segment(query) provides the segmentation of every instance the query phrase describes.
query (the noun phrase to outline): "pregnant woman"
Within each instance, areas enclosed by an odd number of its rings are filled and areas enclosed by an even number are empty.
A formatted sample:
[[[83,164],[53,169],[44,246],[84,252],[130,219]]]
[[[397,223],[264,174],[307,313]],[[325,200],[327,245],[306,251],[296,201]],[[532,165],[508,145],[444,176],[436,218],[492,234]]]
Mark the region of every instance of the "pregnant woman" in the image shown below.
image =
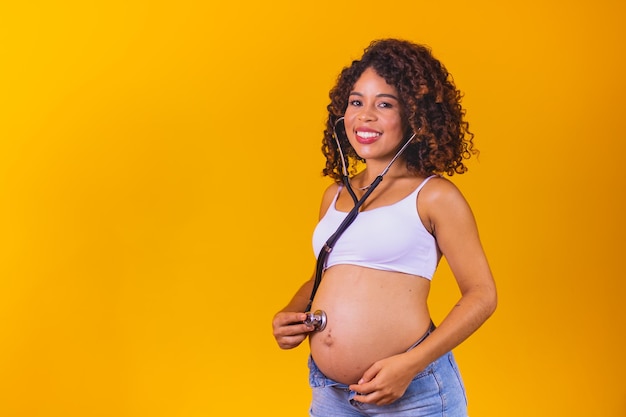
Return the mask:
[[[463,161],[476,153],[460,101],[461,95],[444,66],[433,56],[427,47],[403,40],[387,39],[373,42],[359,59],[343,70],[331,92],[323,144],[326,166],[323,173],[334,180],[322,197],[319,222],[312,237],[315,253],[325,257],[317,280],[313,277],[302,285],[286,307],[273,318],[273,334],[282,349],[294,348],[309,338],[311,354],[309,359],[310,383],[313,392],[310,416],[429,416],[466,417],[467,405],[463,383],[451,351],[480,327],[496,308],[496,289],[471,210],[458,188],[443,176],[467,171]],[[431,319],[427,302],[432,278],[442,255],[446,257],[462,296],[436,328]],[[330,249],[326,243],[352,210],[356,217]],[[308,307],[323,314],[323,326],[314,327]]]

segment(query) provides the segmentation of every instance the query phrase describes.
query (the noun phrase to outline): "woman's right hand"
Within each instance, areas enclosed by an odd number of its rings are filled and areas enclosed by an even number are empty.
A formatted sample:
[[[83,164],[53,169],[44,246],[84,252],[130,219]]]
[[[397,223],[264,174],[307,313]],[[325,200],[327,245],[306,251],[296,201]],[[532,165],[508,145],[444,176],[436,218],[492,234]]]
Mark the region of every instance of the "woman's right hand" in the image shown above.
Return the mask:
[[[280,348],[285,349],[291,349],[296,347],[301,344],[304,339],[315,329],[313,325],[309,325],[302,323],[306,318],[306,313],[286,312],[281,311],[274,316],[272,324],[273,326],[273,334]]]

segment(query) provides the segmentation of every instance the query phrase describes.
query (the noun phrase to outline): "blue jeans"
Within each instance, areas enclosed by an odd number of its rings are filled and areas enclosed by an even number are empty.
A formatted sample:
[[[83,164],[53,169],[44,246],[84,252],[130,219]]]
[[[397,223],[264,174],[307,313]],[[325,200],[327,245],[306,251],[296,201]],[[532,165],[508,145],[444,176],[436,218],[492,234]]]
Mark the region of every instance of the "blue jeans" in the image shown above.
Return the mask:
[[[424,417],[467,417],[467,404],[464,386],[454,358],[452,352],[448,352],[428,366],[420,373],[414,377],[403,396],[391,404],[381,406],[361,403],[353,400],[355,393],[346,385],[327,378],[318,368],[313,359],[309,356],[309,382],[312,389],[312,401],[309,415],[313,417],[383,416]]]

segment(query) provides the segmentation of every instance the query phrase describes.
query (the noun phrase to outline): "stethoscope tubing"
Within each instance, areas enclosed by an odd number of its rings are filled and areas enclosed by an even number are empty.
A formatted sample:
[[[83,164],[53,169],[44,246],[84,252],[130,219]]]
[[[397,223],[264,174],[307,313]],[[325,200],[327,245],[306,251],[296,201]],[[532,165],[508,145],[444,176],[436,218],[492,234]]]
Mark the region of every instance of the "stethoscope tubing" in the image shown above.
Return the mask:
[[[366,189],[364,194],[359,200],[356,196],[350,182],[343,152],[336,133],[336,125],[345,118],[341,117],[335,122],[333,129],[333,136],[338,147],[342,163],[342,182],[352,198],[355,205],[346,216],[335,232],[330,236],[318,254],[315,271],[313,288],[305,312],[309,312],[322,279],[323,272],[325,269],[326,261],[336,242],[346,229],[351,225],[358,215],[361,207],[374,190],[381,182],[391,166],[400,155],[408,146],[416,135],[415,133],[411,136],[396,154],[385,168]]]
[[[352,223],[357,217],[361,206],[382,180],[384,176],[378,175],[361,198],[357,200],[354,206],[344,219],[335,232],[329,237],[319,253],[317,259],[315,273],[314,283],[310,298],[305,312],[310,311],[313,300],[321,283],[322,275],[325,268],[326,261],[336,242],[343,233]],[[347,186],[351,191],[351,188],[348,181],[346,181]]]

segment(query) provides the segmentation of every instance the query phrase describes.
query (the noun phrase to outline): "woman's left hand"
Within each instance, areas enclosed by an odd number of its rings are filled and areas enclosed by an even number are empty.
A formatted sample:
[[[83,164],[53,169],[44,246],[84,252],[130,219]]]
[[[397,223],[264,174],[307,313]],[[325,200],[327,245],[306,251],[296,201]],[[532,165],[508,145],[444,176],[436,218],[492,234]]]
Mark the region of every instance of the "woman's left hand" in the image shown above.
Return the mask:
[[[349,389],[357,393],[353,400],[363,403],[379,405],[386,405],[392,403],[403,395],[415,375],[407,370],[408,366],[400,355],[396,355],[376,362],[364,373],[360,381],[356,384],[349,385]]]

